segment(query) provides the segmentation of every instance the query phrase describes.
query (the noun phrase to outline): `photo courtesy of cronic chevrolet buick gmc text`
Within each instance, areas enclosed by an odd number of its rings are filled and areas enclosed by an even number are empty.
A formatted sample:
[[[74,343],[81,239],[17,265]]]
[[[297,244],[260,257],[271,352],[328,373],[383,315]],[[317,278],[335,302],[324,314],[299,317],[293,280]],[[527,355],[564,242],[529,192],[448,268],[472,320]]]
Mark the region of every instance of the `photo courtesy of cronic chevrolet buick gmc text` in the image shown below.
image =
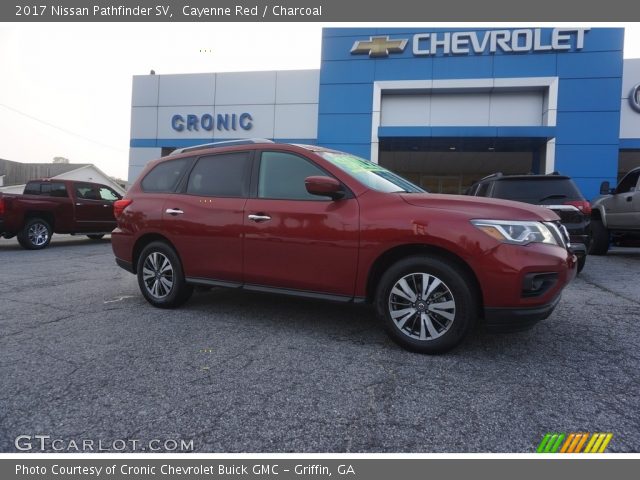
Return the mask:
[[[389,335],[404,348],[425,353],[445,352],[459,343],[480,318],[488,328],[511,331],[525,328],[549,316],[559,301],[562,290],[576,276],[576,258],[567,248],[568,240],[555,213],[546,208],[516,202],[464,196],[430,194],[376,164],[345,153],[314,146],[277,144],[263,139],[187,148],[149,163],[123,199],[113,205],[118,227],[112,232],[112,245],[118,265],[136,274],[142,294],[154,307],[175,308],[189,299],[194,285],[219,286],[348,302],[372,302]]]

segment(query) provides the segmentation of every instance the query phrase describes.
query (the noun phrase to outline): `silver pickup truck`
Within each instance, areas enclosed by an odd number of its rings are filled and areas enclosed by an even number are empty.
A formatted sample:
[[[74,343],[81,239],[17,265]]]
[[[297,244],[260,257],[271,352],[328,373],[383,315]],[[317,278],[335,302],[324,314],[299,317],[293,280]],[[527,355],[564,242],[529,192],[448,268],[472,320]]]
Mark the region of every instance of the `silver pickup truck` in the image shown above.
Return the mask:
[[[597,255],[607,254],[610,244],[625,246],[640,246],[640,167],[632,170],[624,176],[616,188],[611,189],[608,181],[602,182],[600,189],[601,196],[592,202],[592,217],[591,221],[592,239],[590,254]]]

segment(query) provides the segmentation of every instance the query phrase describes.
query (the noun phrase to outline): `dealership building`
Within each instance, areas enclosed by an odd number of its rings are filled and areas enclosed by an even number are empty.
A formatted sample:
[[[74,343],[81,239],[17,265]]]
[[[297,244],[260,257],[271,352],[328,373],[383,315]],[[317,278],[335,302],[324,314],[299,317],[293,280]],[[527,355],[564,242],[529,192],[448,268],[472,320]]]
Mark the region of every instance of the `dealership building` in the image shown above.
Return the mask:
[[[432,192],[461,193],[474,181],[497,171],[505,174],[558,172],[572,176],[587,198],[596,197],[602,179],[614,183],[623,173],[640,164],[640,59],[623,60],[624,28],[420,28],[327,28],[323,30],[321,67],[315,70],[134,76],[133,80],[129,180],[133,181],[148,161],[185,146],[242,138],[266,138],[285,142],[315,144],[350,152],[389,168]]]

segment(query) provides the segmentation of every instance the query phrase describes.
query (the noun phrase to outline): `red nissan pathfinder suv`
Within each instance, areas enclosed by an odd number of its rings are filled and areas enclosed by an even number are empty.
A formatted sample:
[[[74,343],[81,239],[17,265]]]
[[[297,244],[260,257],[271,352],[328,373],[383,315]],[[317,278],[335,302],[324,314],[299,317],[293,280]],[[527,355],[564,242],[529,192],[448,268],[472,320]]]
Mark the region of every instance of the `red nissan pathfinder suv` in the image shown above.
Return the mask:
[[[404,348],[425,353],[439,353],[458,345],[479,318],[490,328],[501,330],[521,330],[549,316],[559,301],[562,290],[576,275],[576,257],[567,249],[568,237],[556,214],[546,208],[509,201],[461,196],[430,194],[380,166],[350,154],[314,146],[278,144],[265,140],[231,142],[187,148],[149,163],[124,198],[114,204],[118,227],[112,232],[112,244],[118,265],[136,274],[142,294],[154,307],[175,308],[189,299],[194,285],[219,286],[348,302],[372,303],[390,336]]]

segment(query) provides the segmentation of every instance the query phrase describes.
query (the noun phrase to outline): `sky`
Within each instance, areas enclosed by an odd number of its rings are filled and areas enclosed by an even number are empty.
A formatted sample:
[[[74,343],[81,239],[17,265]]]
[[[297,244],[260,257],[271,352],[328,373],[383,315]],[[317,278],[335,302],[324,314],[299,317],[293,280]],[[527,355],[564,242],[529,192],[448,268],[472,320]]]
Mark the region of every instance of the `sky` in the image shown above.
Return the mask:
[[[0,24],[0,158],[23,162],[50,162],[57,156],[68,158],[72,163],[93,163],[109,175],[127,179],[132,76],[148,74],[152,69],[158,74],[270,70],[307,69],[320,68],[321,24],[303,23],[272,24],[160,23],[153,24],[97,23],[76,24],[58,23],[36,24]],[[640,58],[640,24],[616,25],[606,26],[625,26],[625,58]],[[424,24],[425,27],[445,26]]]

